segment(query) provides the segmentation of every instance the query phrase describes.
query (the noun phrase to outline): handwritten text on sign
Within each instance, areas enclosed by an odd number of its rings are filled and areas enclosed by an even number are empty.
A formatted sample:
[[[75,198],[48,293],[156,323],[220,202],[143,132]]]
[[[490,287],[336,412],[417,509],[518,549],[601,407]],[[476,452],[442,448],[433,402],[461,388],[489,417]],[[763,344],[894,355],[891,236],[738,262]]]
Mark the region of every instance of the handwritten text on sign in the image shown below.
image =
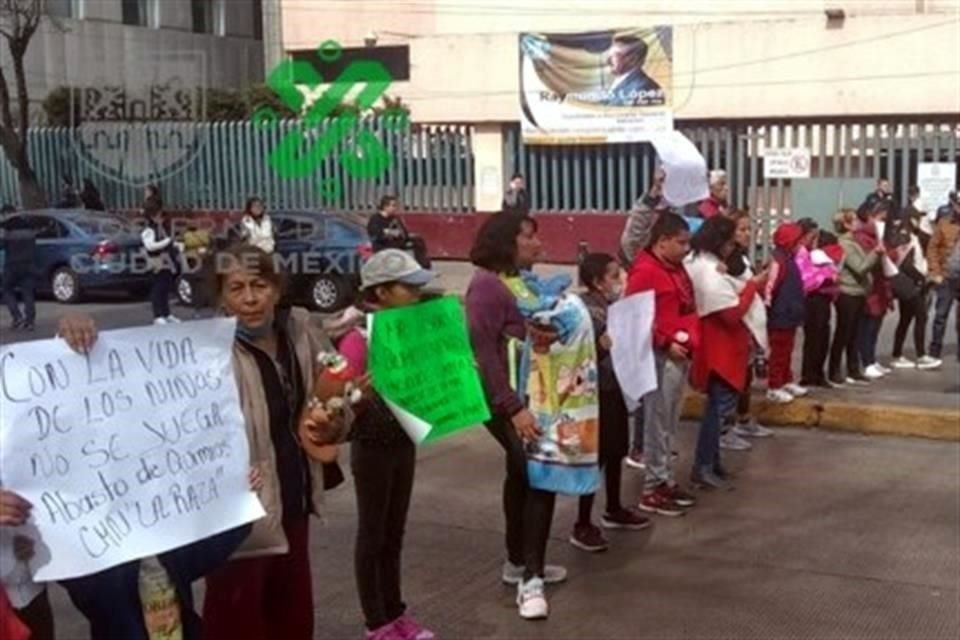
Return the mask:
[[[0,349],[0,483],[34,503],[32,518],[25,533],[36,539],[37,555],[31,564],[36,580],[55,580],[85,575],[138,558],[161,553],[252,521],[263,515],[262,507],[248,486],[249,451],[231,361],[231,347],[235,329],[234,320],[216,319],[166,327],[109,331],[100,335],[89,356],[76,355],[59,339],[16,344]]]

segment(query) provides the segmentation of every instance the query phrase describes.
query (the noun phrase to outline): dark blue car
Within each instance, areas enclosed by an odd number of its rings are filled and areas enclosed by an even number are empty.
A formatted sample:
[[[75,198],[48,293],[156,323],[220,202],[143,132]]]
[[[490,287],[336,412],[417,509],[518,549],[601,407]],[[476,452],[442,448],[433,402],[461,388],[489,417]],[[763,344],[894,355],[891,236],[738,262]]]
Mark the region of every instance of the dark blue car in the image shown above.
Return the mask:
[[[29,230],[36,235],[36,260],[34,265],[37,278],[37,294],[50,295],[57,301],[67,303],[77,302],[85,292],[96,290],[121,290],[141,297],[149,291],[151,277],[143,267],[142,246],[139,236],[127,220],[111,214],[80,209],[47,209],[17,212],[6,216],[0,221],[0,239],[6,231]],[[0,254],[4,245],[0,241]]]
[[[352,303],[356,294],[362,262],[371,252],[368,235],[362,222],[327,212],[282,210],[269,212],[274,230],[276,259],[287,275],[287,297],[292,302],[303,302],[315,310],[327,313],[338,310]],[[176,290],[181,303],[190,306],[194,304],[194,288],[199,280],[183,274],[177,281]],[[218,237],[217,245],[226,246],[242,238],[240,228],[237,224]]]

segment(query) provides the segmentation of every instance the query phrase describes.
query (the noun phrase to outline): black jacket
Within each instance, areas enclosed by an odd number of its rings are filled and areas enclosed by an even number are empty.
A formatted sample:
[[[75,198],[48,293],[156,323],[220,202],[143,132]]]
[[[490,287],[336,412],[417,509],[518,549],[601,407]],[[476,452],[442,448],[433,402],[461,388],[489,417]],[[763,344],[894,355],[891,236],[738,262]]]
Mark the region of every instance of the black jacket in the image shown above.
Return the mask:
[[[375,252],[390,248],[399,249],[406,249],[410,238],[409,233],[401,219],[397,216],[387,217],[378,212],[369,219],[367,229],[372,246]]]

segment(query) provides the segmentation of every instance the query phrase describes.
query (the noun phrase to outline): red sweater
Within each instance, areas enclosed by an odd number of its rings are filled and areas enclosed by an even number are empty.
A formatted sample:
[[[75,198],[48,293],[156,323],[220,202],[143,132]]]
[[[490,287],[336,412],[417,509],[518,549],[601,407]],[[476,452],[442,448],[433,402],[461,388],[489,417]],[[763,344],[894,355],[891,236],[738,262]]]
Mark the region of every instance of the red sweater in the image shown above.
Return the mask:
[[[740,302],[736,307],[732,307],[701,317],[701,334],[702,348],[695,352],[691,373],[691,383],[697,390],[706,391],[711,374],[715,374],[740,393],[746,388],[747,374],[753,340],[750,332],[743,320],[758,292],[755,284],[751,280],[739,294]]]
[[[689,336],[689,341],[686,346],[696,352],[700,344],[700,322],[697,316],[692,284],[688,274],[682,265],[672,265],[661,260],[647,249],[639,253],[629,275],[626,290],[626,296],[647,291],[653,291],[655,295],[655,313],[653,326],[654,332],[653,339],[655,350],[668,350],[678,331],[685,331]]]
[[[701,201],[698,207],[698,211],[704,219],[709,219],[718,215],[729,207],[728,202],[715,198],[712,194],[706,199]]]

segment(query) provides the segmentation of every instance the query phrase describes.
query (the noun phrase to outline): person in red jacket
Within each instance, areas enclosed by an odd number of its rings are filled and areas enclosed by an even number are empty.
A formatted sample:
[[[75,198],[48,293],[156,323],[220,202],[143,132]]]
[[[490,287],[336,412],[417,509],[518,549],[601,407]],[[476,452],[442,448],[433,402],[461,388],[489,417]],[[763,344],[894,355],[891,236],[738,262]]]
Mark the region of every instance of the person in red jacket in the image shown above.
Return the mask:
[[[804,325],[806,317],[806,300],[802,274],[796,260],[796,254],[802,239],[806,236],[805,231],[800,224],[789,222],[779,225],[773,236],[774,246],[771,273],[766,288],[765,296],[768,307],[768,334],[770,346],[769,374],[767,399],[773,403],[782,404],[792,402],[795,398],[807,395],[809,390],[795,383],[790,366],[798,328]]]
[[[639,253],[629,275],[626,296],[652,290],[655,296],[653,335],[658,387],[643,398],[645,484],[639,508],[647,512],[670,516],[684,515],[684,507],[694,506],[694,498],[680,490],[674,480],[672,468],[672,440],[679,424],[683,395],[691,356],[699,346],[699,323],[696,313],[692,284],[683,266],[683,260],[689,250],[691,236],[687,222],[675,213],[663,213],[653,227],[649,247]]]
[[[707,404],[701,422],[692,477],[693,484],[706,488],[728,488],[726,472],[720,463],[719,450],[720,431],[724,418],[733,413],[740,393],[746,388],[747,372],[754,336],[762,339],[765,323],[765,309],[758,295],[768,277],[767,270],[744,282],[728,274],[724,262],[735,249],[736,223],[725,217],[718,216],[705,222],[692,241],[694,253],[685,263],[692,282],[700,323],[700,347],[694,351],[691,378],[692,386],[707,393]]]

